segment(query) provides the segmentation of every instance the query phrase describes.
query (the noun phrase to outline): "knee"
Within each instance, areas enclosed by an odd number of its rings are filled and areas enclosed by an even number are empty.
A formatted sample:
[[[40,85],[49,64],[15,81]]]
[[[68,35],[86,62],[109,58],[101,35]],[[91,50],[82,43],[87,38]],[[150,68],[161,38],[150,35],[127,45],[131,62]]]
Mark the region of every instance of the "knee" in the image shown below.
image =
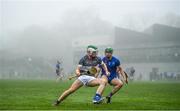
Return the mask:
[[[101,79],[100,82],[100,84],[105,85],[107,85],[108,81],[105,79]]]
[[[115,86],[119,89],[123,86],[123,83],[119,83]]]

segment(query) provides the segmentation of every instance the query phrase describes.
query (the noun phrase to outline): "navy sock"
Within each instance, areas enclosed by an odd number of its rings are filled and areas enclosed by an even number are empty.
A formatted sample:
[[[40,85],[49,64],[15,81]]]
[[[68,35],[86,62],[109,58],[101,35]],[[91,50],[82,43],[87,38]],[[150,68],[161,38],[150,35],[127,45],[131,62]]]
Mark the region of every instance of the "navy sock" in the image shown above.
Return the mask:
[[[108,97],[112,97],[113,94],[111,93],[113,92],[109,93]]]
[[[97,92],[95,96],[101,97],[100,93],[99,95]]]
[[[58,100],[55,102],[58,104],[61,102]]]

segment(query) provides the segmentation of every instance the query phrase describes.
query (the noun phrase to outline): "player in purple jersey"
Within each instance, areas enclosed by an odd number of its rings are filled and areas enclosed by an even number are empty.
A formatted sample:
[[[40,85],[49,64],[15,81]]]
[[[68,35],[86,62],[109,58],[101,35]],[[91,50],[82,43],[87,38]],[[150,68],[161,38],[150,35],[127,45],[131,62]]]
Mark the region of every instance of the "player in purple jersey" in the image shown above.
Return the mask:
[[[106,65],[110,74],[109,76],[105,75],[105,73],[103,69],[102,70],[102,74],[101,78],[108,83],[113,86],[113,88],[111,92],[110,92],[108,96],[106,96],[107,102],[107,103],[111,103],[111,97],[117,92],[118,92],[123,85],[122,79],[123,80],[127,83],[128,83],[127,77],[126,73],[125,73],[120,65],[121,64],[119,59],[118,59],[112,55],[113,53],[113,49],[110,47],[109,47],[105,49],[105,57],[102,59],[103,61]],[[119,78],[119,77],[123,77],[124,78]]]

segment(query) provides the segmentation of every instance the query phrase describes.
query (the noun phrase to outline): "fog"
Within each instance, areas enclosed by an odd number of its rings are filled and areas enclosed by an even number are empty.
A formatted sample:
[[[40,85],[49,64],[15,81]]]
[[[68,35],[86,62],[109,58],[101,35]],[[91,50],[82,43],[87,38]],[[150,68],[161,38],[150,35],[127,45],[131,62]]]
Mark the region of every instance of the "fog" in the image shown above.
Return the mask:
[[[167,31],[176,30],[174,37],[168,36],[172,39],[171,44],[162,41],[163,46],[158,45],[158,47],[168,47],[165,45],[170,44],[170,51],[174,51],[173,54],[177,57],[175,61],[172,57],[167,63],[166,59],[158,62],[156,67],[161,68],[160,72],[168,72],[179,73],[180,65],[179,59],[180,51],[179,44],[174,42],[179,39],[180,36],[176,32],[180,31],[180,0],[95,0],[23,0],[1,0],[0,5],[0,55],[0,78],[9,78],[13,75],[19,76],[35,78],[37,77],[41,78],[44,74],[48,77],[55,76],[55,69],[56,61],[60,59],[65,75],[73,73],[79,59],[86,54],[86,49],[87,45],[92,44],[99,46],[99,55],[103,56],[104,47],[111,46],[115,49],[115,56],[121,56],[123,61],[122,64],[125,70],[126,68],[134,66],[137,71],[137,76],[141,73],[146,73],[144,79],[148,79],[148,75],[153,67],[154,62],[146,63],[148,61],[143,61],[143,65],[139,65],[139,60],[136,58],[130,62],[132,55],[125,56],[126,52],[131,53],[131,51],[123,49],[129,48],[133,50],[134,46],[130,44],[133,44],[135,39],[139,45],[143,39],[148,40],[146,37],[158,37],[157,41],[163,39],[161,35],[157,36],[152,34],[146,35],[146,30],[155,24],[160,24],[166,27],[173,27]],[[116,39],[118,36],[115,32],[116,27],[138,32],[143,33],[144,37],[142,38],[134,37],[128,44],[121,47],[116,43]],[[172,63],[170,67],[173,67],[174,62],[176,62],[176,67],[172,70],[166,68],[170,61]],[[121,41],[127,42],[129,38],[125,36],[120,36]],[[150,40],[149,46],[151,46],[156,42]],[[148,70],[143,69],[144,64],[147,64]],[[165,56],[172,52],[165,51]],[[164,55],[163,48],[160,55]],[[139,48],[145,48],[142,44]],[[35,76],[31,76],[31,72]]]

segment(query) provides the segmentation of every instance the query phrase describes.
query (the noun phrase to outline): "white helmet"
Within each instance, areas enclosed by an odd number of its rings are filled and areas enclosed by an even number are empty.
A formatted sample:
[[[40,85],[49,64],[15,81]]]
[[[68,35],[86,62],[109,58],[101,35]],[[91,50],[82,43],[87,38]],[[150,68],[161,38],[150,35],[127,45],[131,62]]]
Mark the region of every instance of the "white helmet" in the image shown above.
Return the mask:
[[[89,55],[96,54],[96,56],[98,52],[98,48],[97,47],[93,45],[89,45],[87,48],[87,52]]]

